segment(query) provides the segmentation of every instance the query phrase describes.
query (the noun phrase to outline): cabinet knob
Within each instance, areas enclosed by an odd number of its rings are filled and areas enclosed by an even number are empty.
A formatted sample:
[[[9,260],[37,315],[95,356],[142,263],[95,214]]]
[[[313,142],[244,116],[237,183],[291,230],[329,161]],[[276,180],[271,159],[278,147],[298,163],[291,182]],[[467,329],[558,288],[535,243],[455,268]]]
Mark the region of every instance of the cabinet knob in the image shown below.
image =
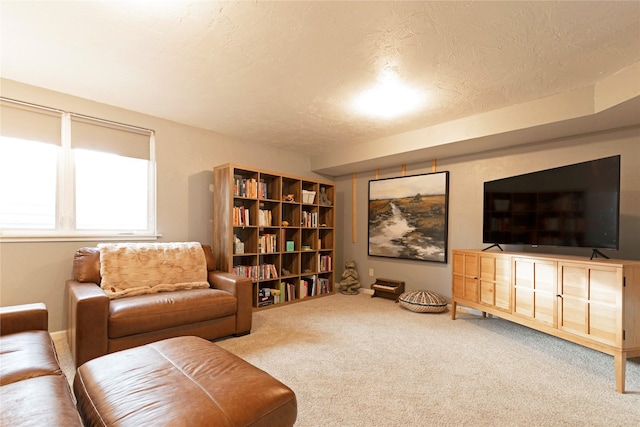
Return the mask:
[[[557,297],[562,298],[563,298],[563,296],[559,294],[558,293]]]

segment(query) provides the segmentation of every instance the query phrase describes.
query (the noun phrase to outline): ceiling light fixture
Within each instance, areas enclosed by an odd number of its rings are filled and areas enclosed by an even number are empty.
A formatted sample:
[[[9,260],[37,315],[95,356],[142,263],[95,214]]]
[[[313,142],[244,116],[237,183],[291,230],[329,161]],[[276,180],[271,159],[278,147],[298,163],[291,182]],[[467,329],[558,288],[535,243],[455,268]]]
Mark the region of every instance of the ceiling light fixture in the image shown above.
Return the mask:
[[[397,73],[388,66],[383,69],[378,79],[377,85],[368,89],[356,96],[353,102],[353,108],[360,113],[379,118],[389,119],[401,116],[416,110],[425,103],[425,96],[424,92],[411,87],[402,82]]]

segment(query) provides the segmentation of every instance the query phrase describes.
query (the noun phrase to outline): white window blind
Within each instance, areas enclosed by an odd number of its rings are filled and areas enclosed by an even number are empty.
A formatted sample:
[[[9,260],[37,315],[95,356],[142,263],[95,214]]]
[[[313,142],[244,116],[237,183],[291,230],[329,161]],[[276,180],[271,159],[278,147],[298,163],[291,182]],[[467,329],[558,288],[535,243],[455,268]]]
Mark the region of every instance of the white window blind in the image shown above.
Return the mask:
[[[120,124],[112,123],[107,122],[72,114],[71,117],[71,149],[85,149],[119,155],[119,156],[149,160],[150,156],[149,132]]]
[[[58,110],[36,107],[26,104],[6,99],[0,100],[0,133],[2,136],[24,140],[53,144],[61,146],[61,124],[62,112]]]

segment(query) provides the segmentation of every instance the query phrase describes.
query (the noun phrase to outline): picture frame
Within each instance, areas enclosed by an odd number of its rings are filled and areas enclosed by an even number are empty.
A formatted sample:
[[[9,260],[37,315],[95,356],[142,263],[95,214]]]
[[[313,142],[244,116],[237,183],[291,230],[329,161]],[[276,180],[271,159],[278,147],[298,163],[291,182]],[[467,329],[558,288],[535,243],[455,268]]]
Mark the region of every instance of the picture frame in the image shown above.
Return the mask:
[[[448,215],[449,171],[445,171],[390,178],[369,180],[368,209],[368,256],[374,256],[414,260],[447,263],[448,241]]]

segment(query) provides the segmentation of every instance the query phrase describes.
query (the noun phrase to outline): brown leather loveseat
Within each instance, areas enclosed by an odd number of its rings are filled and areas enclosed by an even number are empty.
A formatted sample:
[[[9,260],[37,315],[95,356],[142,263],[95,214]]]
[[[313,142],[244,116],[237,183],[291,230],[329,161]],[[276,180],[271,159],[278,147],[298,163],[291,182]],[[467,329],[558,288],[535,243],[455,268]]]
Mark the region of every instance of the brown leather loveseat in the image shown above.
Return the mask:
[[[250,279],[215,270],[215,262],[209,246],[202,245],[206,260],[209,288],[170,291],[125,297],[111,300],[101,287],[100,250],[94,247],[85,247],[76,251],[74,258],[74,279],[66,282],[66,295],[68,323],[67,336],[71,352],[77,367],[89,360],[110,353],[173,337],[191,335],[210,340],[231,335],[238,336],[250,333],[252,322],[252,284]]]
[[[44,303],[34,303],[0,308],[0,426],[83,426],[75,405],[68,382],[60,367],[52,339],[47,330],[48,324],[48,312]]]

